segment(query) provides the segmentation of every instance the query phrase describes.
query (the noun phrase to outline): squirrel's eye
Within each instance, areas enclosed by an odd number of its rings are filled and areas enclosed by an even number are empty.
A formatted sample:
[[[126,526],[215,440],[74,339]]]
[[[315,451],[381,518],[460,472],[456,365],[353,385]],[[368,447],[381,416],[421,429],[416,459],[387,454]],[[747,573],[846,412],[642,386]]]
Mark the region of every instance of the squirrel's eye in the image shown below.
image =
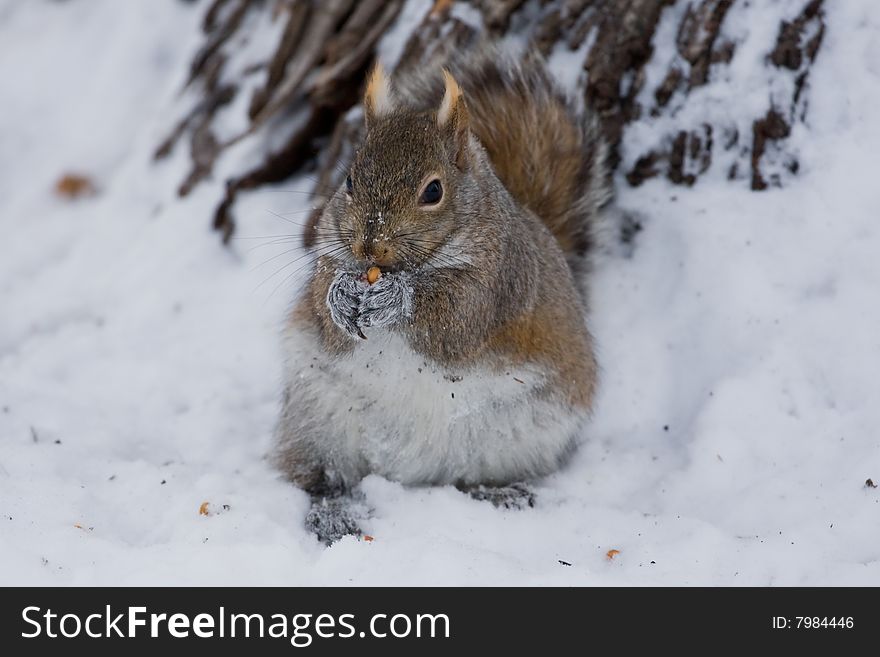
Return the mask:
[[[352,193],[353,189],[353,184],[352,179],[350,175],[348,175],[345,182],[346,188],[347,193]]]
[[[435,179],[428,184],[422,193],[419,199],[419,203],[423,205],[435,205],[441,201],[443,194],[443,190],[440,181]]]

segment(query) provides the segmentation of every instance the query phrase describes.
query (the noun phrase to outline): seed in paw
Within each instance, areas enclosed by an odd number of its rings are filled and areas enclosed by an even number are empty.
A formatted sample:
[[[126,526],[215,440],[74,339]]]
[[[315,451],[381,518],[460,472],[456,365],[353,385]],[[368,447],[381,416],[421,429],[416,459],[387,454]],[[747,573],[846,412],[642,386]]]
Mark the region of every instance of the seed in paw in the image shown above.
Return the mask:
[[[379,267],[373,266],[368,269],[366,273],[367,281],[370,285],[374,284],[381,276],[381,271]]]

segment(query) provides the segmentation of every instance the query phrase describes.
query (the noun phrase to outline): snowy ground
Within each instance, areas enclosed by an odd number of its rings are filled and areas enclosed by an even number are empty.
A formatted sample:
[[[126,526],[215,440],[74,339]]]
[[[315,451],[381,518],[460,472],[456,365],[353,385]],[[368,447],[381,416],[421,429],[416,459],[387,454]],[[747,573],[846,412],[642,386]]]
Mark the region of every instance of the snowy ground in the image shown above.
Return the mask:
[[[828,3],[828,33],[812,77],[808,123],[792,135],[803,165],[800,176],[784,189],[756,194],[711,175],[689,191],[659,180],[635,190],[619,185],[619,204],[644,222],[633,256],[606,256],[595,279],[593,323],[604,373],[597,414],[573,463],[540,485],[537,509],[503,512],[448,488],[410,490],[374,476],[363,485],[375,515],[365,528],[376,540],[345,539],[327,550],[301,528],[307,496],[278,479],[265,461],[279,390],[278,326],[297,286],[269,276],[286,261],[244,239],[224,250],[206,226],[225,172],[180,202],[174,190],[187,165],[184,147],[159,167],[149,161],[152,150],[175,117],[185,64],[196,48],[200,8],[168,0],[0,3],[0,545],[0,584],[459,584],[650,585],[655,584],[880,585],[880,490],[864,486],[869,477],[880,483],[880,190],[875,163],[880,143],[880,22],[872,0]],[[307,179],[245,196],[236,208],[244,236],[274,235],[293,229],[271,213],[302,217]],[[53,182],[68,170],[88,172],[100,187],[98,196],[71,203],[54,197]]]

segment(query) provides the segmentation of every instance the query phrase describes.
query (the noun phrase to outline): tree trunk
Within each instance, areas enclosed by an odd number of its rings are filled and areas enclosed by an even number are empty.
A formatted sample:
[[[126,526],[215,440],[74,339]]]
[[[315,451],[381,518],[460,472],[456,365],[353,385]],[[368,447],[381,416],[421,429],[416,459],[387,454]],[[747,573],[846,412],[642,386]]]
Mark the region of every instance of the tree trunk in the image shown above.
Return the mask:
[[[324,193],[336,186],[361,130],[361,118],[348,111],[360,102],[363,80],[379,49],[404,45],[393,65],[397,70],[417,67],[443,49],[467,49],[480,40],[521,39],[548,57],[552,69],[573,78],[570,90],[596,109],[613,152],[612,164],[622,175],[617,179],[635,187],[651,177],[664,176],[675,184],[690,185],[707,172],[720,169],[733,184],[745,180],[754,191],[781,184],[798,170],[797,154],[787,151],[785,141],[795,123],[805,120],[807,106],[804,88],[824,34],[823,0],[752,3],[747,0],[439,0],[274,0],[212,0],[203,17],[204,44],[192,62],[187,88],[193,104],[155,153],[161,159],[184,137],[189,141],[192,168],[178,190],[183,197],[209,175],[221,154],[244,141],[281,146],[263,149],[262,161],[226,181],[226,192],[215,213],[214,225],[228,241],[235,228],[232,208],[238,192],[279,181],[306,170],[318,171],[314,197],[319,206]],[[242,94],[247,94],[247,113],[238,133],[220,137],[218,114]],[[253,55],[253,43],[275,44]]]

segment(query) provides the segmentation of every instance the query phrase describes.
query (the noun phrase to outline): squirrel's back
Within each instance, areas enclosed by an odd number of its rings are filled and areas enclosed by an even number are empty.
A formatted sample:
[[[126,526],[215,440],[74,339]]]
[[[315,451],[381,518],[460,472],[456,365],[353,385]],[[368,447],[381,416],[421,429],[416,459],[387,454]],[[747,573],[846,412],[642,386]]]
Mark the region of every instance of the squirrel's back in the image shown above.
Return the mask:
[[[535,213],[554,235],[574,272],[580,270],[594,243],[598,213],[612,195],[606,161],[608,149],[595,118],[588,110],[578,110],[552,78],[539,55],[528,55],[520,61],[493,48],[484,48],[455,55],[442,65],[450,71],[463,90],[472,131],[487,151],[498,177],[517,202]],[[424,107],[437,107],[444,90],[439,63],[434,72],[426,77],[423,68],[395,79],[396,91],[409,102]]]

